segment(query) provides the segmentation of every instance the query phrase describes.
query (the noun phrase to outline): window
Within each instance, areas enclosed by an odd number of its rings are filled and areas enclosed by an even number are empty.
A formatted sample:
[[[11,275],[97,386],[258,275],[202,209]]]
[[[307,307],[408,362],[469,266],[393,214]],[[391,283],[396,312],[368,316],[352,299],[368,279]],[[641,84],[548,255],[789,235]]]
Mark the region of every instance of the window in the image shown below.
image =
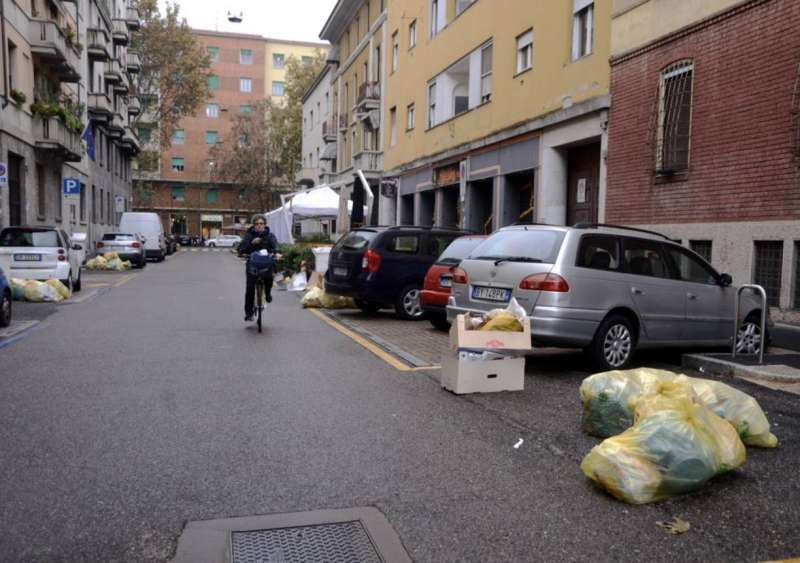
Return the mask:
[[[415,104],[410,104],[407,108],[407,119],[406,130],[413,130],[415,126]]]
[[[593,0],[573,0],[572,47],[572,59],[573,61],[592,53],[593,31],[593,19],[594,13]]]
[[[431,0],[430,7],[430,36],[433,37],[438,33],[439,29],[439,0]]]
[[[396,145],[397,141],[397,111],[395,106],[390,109],[390,146]]]
[[[410,254],[416,254],[419,247],[419,236],[415,235],[399,235],[391,239],[387,245],[387,250],[391,252]]]
[[[778,307],[780,298],[783,252],[783,241],[755,241],[755,252],[754,283],[763,286],[766,292],[768,304],[773,307]]]
[[[252,80],[249,78],[243,77],[241,78],[240,79],[240,92],[251,92],[252,90]]]
[[[397,71],[398,67],[399,44],[398,31],[395,31],[392,36],[392,56],[391,67],[393,73]]]
[[[314,125],[314,113],[312,109],[309,113],[309,130],[313,129]]]
[[[709,285],[716,285],[718,282],[718,277],[714,271],[709,266],[681,247],[673,246],[668,246],[668,253],[678,271],[681,280],[695,283],[699,283]]]
[[[712,241],[708,240],[690,240],[689,243],[690,249],[699,255],[705,260],[710,264],[712,260]]]
[[[250,114],[252,110],[250,105],[241,105],[239,109],[239,113],[242,114]]]
[[[660,244],[649,240],[626,238],[625,243],[624,260],[627,267],[627,271],[635,275],[663,278],[672,278]]]
[[[209,188],[206,193],[206,197],[207,203],[218,203],[219,199],[219,192],[218,188]]]
[[[182,186],[172,186],[171,191],[171,197],[172,201],[185,201],[185,188]]]
[[[211,118],[219,118],[219,109],[220,109],[218,104],[207,104],[206,109],[206,117]]]
[[[182,129],[174,129],[171,139],[172,144],[184,144],[185,140],[185,131]]]
[[[105,224],[105,191],[102,189],[100,189],[99,207],[100,213],[100,224]]]
[[[218,143],[218,132],[216,131],[206,131],[205,134],[205,141],[207,145],[214,145]]]
[[[591,235],[582,237],[579,250],[577,266],[599,270],[609,270],[614,271],[619,270],[619,249],[618,238],[610,236],[599,236]]]
[[[516,72],[519,73],[532,68],[533,43],[533,31],[529,30],[517,38],[517,68]]]
[[[249,49],[240,49],[240,64],[245,65],[251,65],[253,62],[253,51]]]
[[[213,46],[208,46],[207,48],[207,52],[212,63],[215,63],[219,61],[219,54],[220,50],[219,47]]]
[[[284,54],[274,53],[272,59],[273,68],[278,69],[283,69],[285,66],[285,58]]]
[[[272,81],[272,96],[283,96],[284,94],[285,86],[284,82],[276,81]]]
[[[436,123],[436,84],[435,82],[429,85],[428,96],[428,128],[432,128]]]
[[[173,157],[171,160],[171,165],[172,171],[183,172],[185,165],[184,158],[180,157]]]
[[[312,64],[313,62],[313,58],[309,56],[302,56],[301,58],[301,62],[303,66],[308,66]]]
[[[493,45],[490,44],[482,48],[481,55],[481,103],[485,103],[491,101],[492,85],[492,67]]]
[[[210,90],[215,91],[219,89],[220,85],[220,80],[218,76],[214,75],[210,75],[208,78],[208,86]]]
[[[456,237],[449,235],[435,235],[431,234],[428,238],[428,244],[427,255],[434,257],[438,257],[442,255],[448,247],[452,244]]]
[[[239,136],[238,142],[240,147],[248,146],[249,142],[249,137],[247,133],[241,133]]]
[[[9,85],[10,90],[16,89],[17,84],[15,79],[17,72],[17,58],[18,48],[13,42],[9,41],[8,44]]]
[[[693,78],[693,65],[691,61],[682,61],[668,67],[661,73],[659,87],[659,106],[657,140],[656,169],[658,174],[667,175],[688,171],[690,142]]]
[[[151,129],[146,127],[137,127],[137,135],[142,143],[148,143],[151,139]]]
[[[415,47],[417,42],[417,20],[413,20],[409,26],[409,49]]]
[[[82,183],[80,185],[79,215],[80,222],[86,222],[87,215],[86,200],[86,184]]]

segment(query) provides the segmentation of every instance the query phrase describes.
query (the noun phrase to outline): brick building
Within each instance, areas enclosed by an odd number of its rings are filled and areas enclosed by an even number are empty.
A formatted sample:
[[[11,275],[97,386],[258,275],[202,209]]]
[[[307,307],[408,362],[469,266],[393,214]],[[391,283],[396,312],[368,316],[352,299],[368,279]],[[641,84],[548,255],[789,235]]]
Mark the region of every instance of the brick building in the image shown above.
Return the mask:
[[[756,282],[766,287],[772,307],[800,308],[800,57],[800,3],[795,0],[714,0],[706,2],[615,0],[612,17],[611,108],[609,119],[608,181],[606,205],[606,222],[643,226],[661,231],[710,259],[719,270],[731,273],[736,284]]]

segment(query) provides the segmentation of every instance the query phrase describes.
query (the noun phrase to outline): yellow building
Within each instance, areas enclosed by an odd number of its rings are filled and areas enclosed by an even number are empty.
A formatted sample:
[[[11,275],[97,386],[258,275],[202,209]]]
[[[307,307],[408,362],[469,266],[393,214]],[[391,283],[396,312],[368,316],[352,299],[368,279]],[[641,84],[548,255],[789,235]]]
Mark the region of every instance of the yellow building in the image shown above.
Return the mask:
[[[264,42],[265,54],[264,64],[265,72],[265,94],[270,97],[274,103],[283,103],[283,98],[286,79],[286,71],[285,66],[291,56],[303,62],[310,63],[321,52],[327,51],[329,45],[321,43],[291,41],[265,38]]]
[[[562,0],[543,2],[524,0],[388,0],[388,55],[384,102],[384,176],[397,188],[396,221],[401,224],[461,226],[483,233],[522,220],[560,224],[603,219],[605,128],[609,103],[610,0]]]

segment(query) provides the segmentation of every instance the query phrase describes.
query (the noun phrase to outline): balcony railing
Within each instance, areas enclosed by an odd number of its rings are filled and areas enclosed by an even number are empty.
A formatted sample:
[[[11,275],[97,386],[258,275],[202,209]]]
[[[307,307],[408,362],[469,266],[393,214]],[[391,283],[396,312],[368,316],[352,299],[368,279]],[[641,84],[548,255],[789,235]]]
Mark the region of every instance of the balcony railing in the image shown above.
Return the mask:
[[[380,104],[380,84],[377,82],[364,82],[359,88],[357,100],[357,106],[367,103],[368,104]]]
[[[105,92],[98,93],[88,93],[87,108],[91,119],[99,120],[104,122],[107,121],[113,112],[113,106],[110,98]]]
[[[126,20],[114,18],[113,21],[113,29],[112,36],[115,43],[126,45],[129,41],[130,36],[128,26]]]
[[[89,28],[87,31],[87,53],[89,57],[95,60],[104,61],[108,60],[111,56],[111,52],[109,48],[109,36],[106,30],[102,28]]]
[[[333,116],[335,117],[330,118],[323,122],[322,127],[322,132],[324,142],[329,142],[336,141],[337,137],[337,117]]]
[[[141,112],[141,105],[139,99],[135,96],[130,96],[128,106],[128,111],[129,115],[139,115]]]
[[[117,83],[121,82],[123,79],[123,75],[122,68],[118,59],[112,59],[106,62],[104,75],[107,81]]]
[[[363,151],[354,155],[353,164],[353,168],[362,170],[362,172],[366,173],[370,172],[374,173],[383,171],[383,153],[378,151]]]
[[[113,113],[106,127],[109,136],[117,138],[121,138],[124,133],[126,127],[122,115],[118,110],[117,112]]]
[[[126,150],[135,156],[135,155],[139,153],[141,149],[139,139],[130,127],[126,126],[124,129],[124,133],[121,142],[122,148]]]
[[[80,134],[68,129],[64,123],[57,117],[51,117],[47,118],[35,118],[35,139],[36,147],[44,150],[53,151],[66,160],[70,162],[79,162],[82,158]]]
[[[127,71],[130,73],[139,73],[141,69],[140,57],[138,53],[132,51],[128,51],[127,56]]]
[[[129,4],[126,9],[126,23],[130,31],[135,31],[139,30],[140,26],[140,17],[139,13],[137,9],[133,4]]]
[[[30,30],[29,39],[32,53],[41,60],[51,65],[58,77],[65,82],[76,82],[80,80],[80,56],[75,47],[76,38],[69,39],[65,33],[54,20],[30,18]]]

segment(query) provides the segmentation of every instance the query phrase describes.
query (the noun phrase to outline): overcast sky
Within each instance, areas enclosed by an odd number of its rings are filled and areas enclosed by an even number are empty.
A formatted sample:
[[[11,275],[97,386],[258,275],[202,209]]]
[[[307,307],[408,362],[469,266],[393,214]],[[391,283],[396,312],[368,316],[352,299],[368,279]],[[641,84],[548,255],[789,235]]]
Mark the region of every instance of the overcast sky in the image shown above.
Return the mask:
[[[255,34],[278,39],[310,41],[319,41],[318,35],[337,0],[225,0],[179,0],[175,3],[180,4],[180,13],[193,28]],[[243,12],[243,22],[238,24],[230,23],[227,18],[228,11],[235,13]],[[162,10],[167,1],[159,0]]]

